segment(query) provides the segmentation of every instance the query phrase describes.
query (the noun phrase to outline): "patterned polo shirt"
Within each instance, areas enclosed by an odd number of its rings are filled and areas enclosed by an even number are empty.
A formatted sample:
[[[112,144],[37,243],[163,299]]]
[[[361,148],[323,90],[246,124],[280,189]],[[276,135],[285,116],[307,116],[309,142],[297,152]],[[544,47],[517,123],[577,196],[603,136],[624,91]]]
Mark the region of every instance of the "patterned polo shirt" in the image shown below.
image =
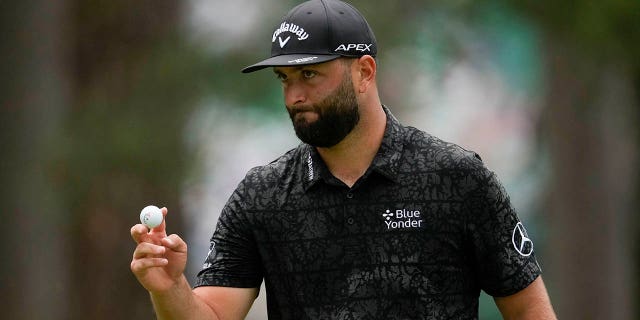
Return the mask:
[[[223,210],[211,240],[211,249],[197,278],[196,286],[258,287],[265,281],[269,319],[477,319],[480,289],[494,296],[507,296],[522,290],[538,277],[540,270],[533,253],[533,245],[496,176],[484,166],[478,155],[414,128],[401,125],[384,106],[387,117],[386,129],[379,151],[365,174],[350,188],[331,174],[314,147],[303,143],[266,166],[253,168],[235,190]]]

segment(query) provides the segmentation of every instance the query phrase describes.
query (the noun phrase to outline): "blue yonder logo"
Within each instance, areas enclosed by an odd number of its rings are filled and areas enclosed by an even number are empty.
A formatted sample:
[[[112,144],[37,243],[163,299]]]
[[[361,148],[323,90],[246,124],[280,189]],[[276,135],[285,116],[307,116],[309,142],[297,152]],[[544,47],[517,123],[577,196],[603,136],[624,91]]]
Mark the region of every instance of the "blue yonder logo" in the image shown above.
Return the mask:
[[[421,212],[417,210],[398,209],[394,211],[387,209],[382,215],[385,220],[385,223],[388,230],[395,229],[417,228],[421,228],[423,220],[422,219]]]

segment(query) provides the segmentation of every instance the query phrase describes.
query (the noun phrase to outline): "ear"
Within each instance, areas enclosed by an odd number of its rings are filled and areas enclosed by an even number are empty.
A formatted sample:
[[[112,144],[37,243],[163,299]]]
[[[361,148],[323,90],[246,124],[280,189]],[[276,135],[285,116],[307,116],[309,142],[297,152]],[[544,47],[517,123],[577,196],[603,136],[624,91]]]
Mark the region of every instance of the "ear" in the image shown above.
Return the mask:
[[[358,78],[358,83],[355,85],[359,93],[363,93],[367,91],[372,85],[375,85],[377,67],[375,59],[372,56],[366,55],[359,58],[356,64],[359,77]]]

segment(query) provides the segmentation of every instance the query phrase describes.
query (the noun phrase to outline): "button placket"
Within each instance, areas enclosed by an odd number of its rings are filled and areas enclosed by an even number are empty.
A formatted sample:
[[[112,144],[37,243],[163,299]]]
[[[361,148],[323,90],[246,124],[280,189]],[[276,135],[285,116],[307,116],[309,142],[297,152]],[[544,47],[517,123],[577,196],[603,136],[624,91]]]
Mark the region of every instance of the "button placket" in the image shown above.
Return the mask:
[[[345,211],[346,223],[349,225],[353,225],[355,221],[355,220],[352,216],[348,216],[348,212],[347,207],[351,206],[349,205],[350,201],[348,200],[353,200],[355,196],[356,195],[352,192],[354,191],[348,191],[345,196],[347,198],[347,202],[348,202],[345,207]]]

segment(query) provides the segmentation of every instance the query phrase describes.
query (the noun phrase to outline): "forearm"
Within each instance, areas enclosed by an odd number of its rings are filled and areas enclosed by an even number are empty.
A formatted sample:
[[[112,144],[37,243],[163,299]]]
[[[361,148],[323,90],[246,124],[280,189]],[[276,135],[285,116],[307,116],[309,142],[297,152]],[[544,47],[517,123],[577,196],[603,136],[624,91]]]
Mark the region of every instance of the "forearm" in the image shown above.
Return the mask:
[[[542,277],[539,277],[526,288],[517,293],[507,297],[495,298],[496,303],[502,315],[505,320],[553,320],[557,319],[552,307],[550,300],[543,282]]]
[[[197,320],[201,319],[212,320],[220,319],[210,306],[201,300],[198,296],[194,294],[189,284],[183,274],[179,283],[171,289],[166,292],[160,293],[152,293],[150,294],[153,305],[156,312],[157,319],[161,320],[178,319],[184,319]]]
[[[506,320],[557,320],[555,313],[549,302],[541,302],[537,304],[523,310],[509,314],[503,314],[503,319]]]
[[[551,308],[542,307],[537,309],[533,308],[521,314],[516,316],[506,317],[503,319],[508,320],[556,320],[557,318],[554,312]]]

